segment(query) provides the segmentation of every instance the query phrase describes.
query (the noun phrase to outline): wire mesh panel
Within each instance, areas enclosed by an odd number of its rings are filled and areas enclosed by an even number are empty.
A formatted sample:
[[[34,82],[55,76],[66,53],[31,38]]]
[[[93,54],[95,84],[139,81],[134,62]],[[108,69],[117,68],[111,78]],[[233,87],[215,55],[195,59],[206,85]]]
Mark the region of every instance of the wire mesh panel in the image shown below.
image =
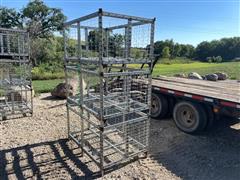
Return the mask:
[[[15,116],[32,114],[32,97],[31,74],[31,64],[29,58],[29,54],[28,33],[24,31],[20,30],[16,30],[6,29],[0,28],[0,116],[4,119]]]
[[[64,23],[64,30],[65,69],[66,77],[66,82],[71,85],[68,87],[77,86],[78,91],[74,95],[69,88],[67,103],[68,125],[68,131],[69,137],[77,143],[82,149],[99,167],[103,175],[104,169],[110,168],[122,162],[136,157],[141,153],[147,152],[148,146],[149,122],[149,118],[151,94],[151,77],[153,54],[154,28],[155,19],[149,19],[106,12],[101,10],[92,14]],[[77,82],[71,83],[74,76]]]
[[[28,48],[29,50],[28,43],[28,34],[24,31],[20,30],[16,30],[0,28],[0,52],[1,56],[15,56],[15,59],[17,55],[19,59],[25,56],[28,56]],[[14,60],[13,58],[12,60]]]

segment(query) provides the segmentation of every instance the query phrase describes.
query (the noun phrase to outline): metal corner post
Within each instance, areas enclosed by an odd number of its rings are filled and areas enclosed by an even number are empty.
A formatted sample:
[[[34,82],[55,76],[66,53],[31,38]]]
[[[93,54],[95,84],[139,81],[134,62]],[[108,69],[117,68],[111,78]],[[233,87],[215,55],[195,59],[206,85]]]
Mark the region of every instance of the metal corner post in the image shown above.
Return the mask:
[[[99,71],[100,77],[99,75],[100,85],[100,121],[101,121],[100,128],[100,168],[102,176],[104,175],[104,170],[103,163],[104,159],[103,144],[104,119],[103,114],[104,114],[103,110],[104,106],[103,101],[104,103],[103,95],[104,97],[104,80],[102,75],[104,71],[103,66],[103,14],[102,9],[99,9],[98,18],[98,33],[99,43],[98,47],[99,51]]]
[[[80,97],[79,95],[80,100],[79,104],[80,112],[79,112],[80,114],[79,119],[80,117],[81,127],[81,143],[84,144],[84,132],[85,128],[84,126],[85,124],[83,118],[84,118],[83,115],[83,109],[82,105],[83,99],[83,87],[84,89],[83,84],[82,72],[81,55],[82,51],[81,42],[81,26],[80,22],[77,22],[77,55],[79,63],[77,68],[78,68],[79,79],[79,83]],[[83,147],[82,146],[81,150],[82,148],[82,156],[84,152]]]
[[[151,107],[152,109],[151,105],[152,93],[151,94],[152,90],[152,76],[151,74],[153,70],[154,53],[154,41],[155,25],[155,21],[156,19],[154,18],[151,23],[150,32],[150,51],[149,55],[150,57],[151,63],[149,67],[149,72],[151,72],[148,76],[148,96],[149,100],[148,98],[149,105],[148,103],[149,108],[148,115],[147,128],[148,126],[147,138],[148,136],[147,141],[147,148],[149,151],[149,142],[150,134],[149,136],[150,125],[150,121],[151,117],[150,119]]]
[[[64,68],[65,78],[65,82],[68,86],[68,78],[67,67],[66,69],[67,65],[67,46],[66,48],[67,44],[67,39],[66,30],[64,26],[63,30],[63,34],[64,46]],[[70,117],[68,103],[66,103],[67,117],[67,135],[69,139],[70,137]],[[67,85],[67,90],[66,97],[68,100],[69,92],[69,88]]]

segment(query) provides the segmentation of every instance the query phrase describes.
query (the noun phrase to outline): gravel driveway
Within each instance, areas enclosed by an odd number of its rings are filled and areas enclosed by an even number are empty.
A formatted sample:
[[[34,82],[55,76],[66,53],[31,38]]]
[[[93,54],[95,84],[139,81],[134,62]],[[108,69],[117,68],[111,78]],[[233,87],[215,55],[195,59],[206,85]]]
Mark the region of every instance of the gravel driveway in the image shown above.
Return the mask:
[[[54,100],[48,97],[50,94],[44,94],[34,99],[34,113],[33,117],[0,121],[0,179],[56,179],[78,179],[83,178],[87,179],[94,178],[99,178],[97,173],[98,169],[90,159],[85,156],[80,157],[80,151],[74,143],[66,139],[66,108],[63,100]],[[198,136],[193,136],[183,133],[176,128],[172,120],[151,120],[150,143],[150,153],[148,158],[135,161],[105,175],[104,179],[179,179],[199,179],[204,180],[213,179],[240,179],[240,122],[225,118],[218,122],[212,131]]]

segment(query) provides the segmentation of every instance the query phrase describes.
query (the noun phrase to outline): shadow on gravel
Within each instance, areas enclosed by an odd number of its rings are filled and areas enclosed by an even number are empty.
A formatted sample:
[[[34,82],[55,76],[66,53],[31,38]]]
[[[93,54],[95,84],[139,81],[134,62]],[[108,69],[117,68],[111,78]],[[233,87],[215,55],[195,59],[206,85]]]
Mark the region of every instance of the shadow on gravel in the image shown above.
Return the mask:
[[[182,132],[177,129],[172,121],[151,120],[150,143],[150,157],[156,161],[177,176],[183,179],[209,180],[240,179],[240,127],[239,120],[237,128],[230,127],[237,122],[227,119],[223,119],[216,124],[215,129],[210,132],[196,136],[189,135]],[[44,178],[51,179],[70,179],[92,179],[99,177],[98,168],[94,167],[89,159],[81,158],[81,154],[76,146],[72,146],[67,139],[59,139],[61,140],[32,144],[0,151],[0,179],[3,180],[14,177],[18,179],[40,179]],[[113,168],[110,172],[116,169]]]
[[[90,169],[88,164],[93,163],[90,159],[82,161],[81,154],[79,152],[80,148],[73,148],[68,142],[70,141],[67,139],[59,139],[61,140],[40,143],[28,145],[10,149],[0,151],[0,180],[10,179],[15,176],[18,179],[57,179],[93,179],[101,177],[100,170],[95,166],[93,170],[93,164]],[[117,166],[110,169],[105,169],[105,175],[128,164],[134,160],[130,161]],[[57,169],[61,172],[56,172]]]
[[[10,115],[5,118],[0,118],[0,122],[8,121],[17,120],[21,121],[21,118],[30,117],[32,117],[32,114],[30,113],[26,113],[24,114],[19,114],[13,115],[15,114],[11,115]]]
[[[150,157],[155,160],[177,176],[183,179],[206,180],[219,180],[219,179],[223,180],[240,179],[240,121],[225,118],[217,122],[214,129],[207,133],[196,136],[189,135],[179,131],[174,125],[173,121],[165,121],[153,120],[151,121],[150,142]],[[231,127],[234,123],[239,127],[235,129]]]
[[[17,179],[25,179],[30,178],[42,179],[43,174],[46,177],[52,178],[51,173],[54,169],[43,170],[45,165],[49,165],[53,167],[63,167],[66,172],[70,175],[71,179],[82,178],[88,177],[89,178],[94,178],[100,175],[94,174],[88,167],[86,162],[82,162],[79,158],[80,154],[73,153],[74,149],[69,147],[67,139],[60,139],[62,140],[46,142],[23,146],[15,148],[0,151],[0,179],[3,180],[8,179],[12,175],[16,176]],[[49,153],[34,153],[35,148],[49,149],[46,151]],[[75,170],[77,168],[79,173],[85,175],[79,176]],[[11,160],[7,160],[7,156],[12,156]],[[69,161],[71,161],[72,165],[69,165]],[[59,179],[63,176],[59,175]]]

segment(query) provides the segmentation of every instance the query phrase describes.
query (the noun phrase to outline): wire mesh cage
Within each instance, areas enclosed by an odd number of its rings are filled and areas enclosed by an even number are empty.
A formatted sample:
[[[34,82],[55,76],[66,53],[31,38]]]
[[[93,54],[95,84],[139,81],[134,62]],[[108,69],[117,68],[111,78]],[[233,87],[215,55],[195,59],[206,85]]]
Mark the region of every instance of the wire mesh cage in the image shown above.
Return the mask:
[[[21,115],[25,116],[31,114],[32,114],[32,97],[31,74],[31,63],[29,59],[29,54],[28,33],[21,30],[17,30],[0,28],[0,116],[4,119]]]
[[[150,19],[107,12],[100,10],[95,13],[64,23],[64,39],[66,84],[70,84],[68,91],[67,103],[68,125],[68,132],[69,138],[73,139],[82,149],[99,167],[102,173],[107,169],[122,162],[136,157],[141,153],[147,152],[148,146],[149,122],[150,103],[151,99],[151,78],[153,54],[154,30],[155,19]],[[77,87],[76,93],[72,93],[73,86]],[[71,83],[75,80],[75,83]]]

